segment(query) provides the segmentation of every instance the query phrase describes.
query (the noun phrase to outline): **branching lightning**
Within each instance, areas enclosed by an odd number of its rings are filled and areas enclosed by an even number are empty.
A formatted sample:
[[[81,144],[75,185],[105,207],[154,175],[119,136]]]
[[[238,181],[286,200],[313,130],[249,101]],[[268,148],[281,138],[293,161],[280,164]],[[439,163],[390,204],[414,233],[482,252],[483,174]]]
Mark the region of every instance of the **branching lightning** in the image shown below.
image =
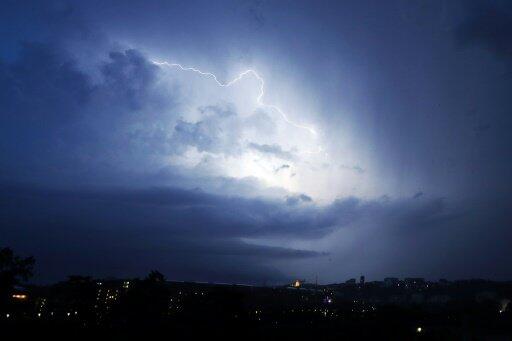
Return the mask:
[[[278,113],[283,119],[287,123],[297,128],[304,129],[316,136],[317,132],[313,128],[296,123],[290,120],[286,114],[277,106],[265,103],[264,101],[265,93],[265,81],[255,70],[249,69],[240,73],[237,77],[226,83],[219,81],[216,75],[209,72],[205,72],[193,67],[184,67],[183,65],[176,63],[153,61],[153,63],[160,66],[164,66],[181,69],[183,71],[189,71],[197,73],[203,76],[211,78],[221,87],[230,87],[247,76],[251,75],[257,79],[259,83],[259,93],[256,100],[258,105],[272,110]]]

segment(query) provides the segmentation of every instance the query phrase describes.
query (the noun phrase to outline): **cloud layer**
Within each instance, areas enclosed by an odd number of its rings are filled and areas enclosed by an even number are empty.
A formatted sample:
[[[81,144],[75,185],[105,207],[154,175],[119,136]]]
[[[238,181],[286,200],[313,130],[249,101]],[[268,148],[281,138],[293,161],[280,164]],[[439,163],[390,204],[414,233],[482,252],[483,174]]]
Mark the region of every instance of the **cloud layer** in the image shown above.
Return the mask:
[[[298,6],[277,2],[260,6],[205,2],[178,5],[167,2],[116,1],[94,6],[88,2],[39,4],[0,3],[0,19],[7,29],[0,32],[0,210],[0,242],[37,257],[38,281],[56,280],[74,272],[102,276],[141,276],[151,268],[158,268],[172,279],[254,283],[284,282],[296,277],[336,282],[365,272],[372,279],[386,276],[471,277],[510,278],[510,201],[512,164],[510,155],[510,65],[511,10],[505,3],[478,7],[466,2],[443,4],[345,2],[337,4],[302,3]],[[214,73],[225,82],[250,67],[266,79],[265,102],[280,106],[294,122],[315,125],[316,135],[288,123],[276,110],[257,104],[260,82],[251,76],[231,87],[219,87],[210,77],[152,63],[163,59]]]

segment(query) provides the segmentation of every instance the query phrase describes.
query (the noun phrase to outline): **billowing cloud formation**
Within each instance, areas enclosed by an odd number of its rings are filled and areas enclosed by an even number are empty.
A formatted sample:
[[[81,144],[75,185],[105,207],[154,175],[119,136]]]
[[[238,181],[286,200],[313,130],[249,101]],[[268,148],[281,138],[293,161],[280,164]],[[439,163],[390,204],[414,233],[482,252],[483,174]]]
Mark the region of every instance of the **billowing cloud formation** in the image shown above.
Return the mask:
[[[238,154],[242,151],[239,144],[240,134],[239,120],[237,120],[237,113],[231,108],[224,108],[217,106],[209,106],[205,108],[199,108],[203,117],[200,121],[193,123],[179,120],[174,129],[175,131],[173,135],[174,142],[178,145],[193,146],[200,152],[211,152],[219,154]]]
[[[491,278],[505,280],[511,276],[506,266],[510,251],[507,245],[512,233],[508,227],[512,220],[507,212],[508,203],[506,198],[461,202],[457,204],[449,204],[443,199],[430,199],[422,197],[417,199],[389,200],[369,202],[357,207],[348,226],[333,233],[329,238],[331,252],[328,258],[314,259],[305,262],[319,273],[324,273],[337,264],[342,264],[342,269],[337,270],[337,277],[346,277],[363,269],[379,278],[392,275],[397,276],[406,273],[412,276],[424,276],[428,278]],[[468,262],[470,256],[472,261]]]
[[[55,280],[71,273],[112,276],[139,276],[151,268],[160,268],[169,278],[233,282],[283,282],[293,277],[337,281],[365,272],[371,279],[385,276],[476,277],[507,278],[510,274],[510,201],[505,194],[510,187],[510,86],[508,41],[510,12],[499,9],[472,12],[462,17],[450,5],[394,6],[379,3],[370,13],[364,2],[324,5],[313,2],[295,6],[279,3],[241,11],[241,18],[218,3],[184,4],[179,12],[168,2],[158,3],[159,11],[147,10],[145,2],[125,1],[121,5],[108,2],[98,11],[86,1],[71,5],[1,4],[0,17],[7,27],[0,50],[0,231],[2,242],[38,257],[38,279]],[[250,66],[266,79],[265,103],[276,104],[295,122],[314,125],[317,136],[288,122],[275,110],[257,104],[260,82],[250,76],[228,88],[219,86],[208,76],[153,64],[152,60],[168,60],[214,73],[225,83]],[[501,58],[483,58],[480,49],[460,49],[460,44],[482,46]]]
[[[146,105],[152,103],[150,98],[153,85],[155,84],[158,67],[149,61],[139,52],[133,49],[130,49],[123,52],[117,51],[109,53],[109,61],[101,66],[101,72],[104,77],[104,84],[115,98],[112,99],[118,103],[125,103],[133,110],[140,110]]]
[[[205,193],[199,190],[169,189],[133,189],[142,186],[166,183],[172,185],[184,180],[195,186],[205,184],[164,161],[165,157],[175,155],[183,156],[191,146],[198,151],[229,156],[240,154],[240,118],[231,105],[213,105],[197,108],[201,119],[190,122],[181,118],[169,87],[161,83],[159,69],[138,51],[133,49],[110,52],[92,72],[86,72],[77,61],[57,45],[25,43],[22,47],[19,58],[9,63],[3,63],[0,72],[4,113],[2,117],[2,145],[5,150],[0,160],[2,168],[3,236],[5,242],[34,253],[40,258],[42,278],[54,279],[74,271],[91,271],[95,274],[139,274],[154,263],[179,278],[256,282],[263,277],[282,281],[287,279],[267,264],[276,259],[297,259],[321,256],[323,252],[271,246],[252,245],[242,241],[244,237],[292,236],[296,238],[322,237],[335,227],[336,218],[323,216],[319,211],[304,212],[296,210],[282,202],[228,197]],[[6,185],[10,183],[40,183],[43,189]],[[20,241],[25,233],[32,234],[30,240]],[[123,185],[122,190],[103,189]],[[242,193],[242,184],[236,184],[236,191]],[[60,245],[51,251],[46,245]],[[54,273],[49,269],[57,266],[61,269]],[[188,257],[185,263],[174,258]],[[57,191],[50,186],[70,189]],[[123,262],[136,263],[131,267]],[[81,263],[83,268],[72,268]],[[165,262],[156,261],[164,256]]]
[[[95,274],[126,276],[140,275],[153,266],[158,267],[175,279],[214,280],[230,280],[240,282],[257,282],[263,278],[274,281],[288,280],[268,265],[276,259],[297,259],[322,256],[321,252],[292,249],[281,247],[252,245],[244,242],[239,238],[274,235],[304,238],[311,236],[317,238],[326,234],[335,222],[334,217],[321,218],[321,212],[297,213],[283,205],[257,200],[222,197],[201,192],[175,189],[156,189],[132,190],[128,189],[92,190],[47,190],[30,187],[5,187],[1,189],[3,241],[24,250],[30,250],[38,256],[43,279],[55,279],[67,272],[84,271]],[[82,261],[84,268],[76,268]]]
[[[52,45],[34,44],[24,44],[17,60],[9,64],[3,64],[0,75],[0,80],[3,90],[2,141],[5,151],[0,160],[5,177],[15,176],[18,181],[33,181],[43,176],[49,181],[79,181],[80,175],[76,172],[97,173],[108,168],[120,170],[126,165],[135,166],[138,159],[143,158],[147,161],[165,147],[165,139],[158,138],[159,126],[163,122],[156,120],[148,124],[144,115],[157,109],[163,111],[170,103],[161,101],[156,85],[156,67],[143,58],[141,54],[134,50],[111,53],[108,61],[101,63],[99,70],[100,81],[93,81],[93,76],[83,72],[75,61],[61,49]],[[148,139],[142,143],[136,139],[140,132],[147,132],[152,124],[151,135],[154,139]]]
[[[329,271],[331,259],[344,263],[344,272],[364,268],[378,275],[402,272],[435,276],[469,276],[473,274],[506,279],[501,262],[506,262],[507,238],[499,239],[504,227],[510,223],[503,206],[490,207],[488,203],[467,203],[459,207],[448,207],[443,199],[372,200],[368,201],[352,198],[336,201],[325,207],[312,206],[309,197],[301,196],[282,202],[219,196],[198,191],[166,188],[130,189],[49,190],[27,186],[1,189],[3,240],[23,251],[35,253],[40,261],[40,271],[44,279],[56,279],[64,273],[77,272],[77,263],[83,272],[99,275],[139,275],[152,267],[158,267],[172,278],[211,281],[227,280],[237,282],[283,282],[293,278],[278,271],[279,263],[301,261],[315,265],[316,271]],[[477,264],[484,264],[491,259],[502,259],[489,268],[476,268],[466,262],[467,254],[479,254]],[[291,241],[309,244],[316,252],[285,245]],[[278,238],[284,246],[265,246],[262,242]],[[484,232],[479,227],[489,221],[494,221]],[[496,240],[492,251],[486,250],[486,244]],[[322,250],[326,242],[339,247],[327,247],[329,254]],[[336,270],[332,276],[341,276],[345,273]],[[462,234],[467,242],[459,243]],[[298,205],[300,200],[310,206]],[[291,272],[301,271],[291,266]],[[366,256],[361,258],[361,250]]]

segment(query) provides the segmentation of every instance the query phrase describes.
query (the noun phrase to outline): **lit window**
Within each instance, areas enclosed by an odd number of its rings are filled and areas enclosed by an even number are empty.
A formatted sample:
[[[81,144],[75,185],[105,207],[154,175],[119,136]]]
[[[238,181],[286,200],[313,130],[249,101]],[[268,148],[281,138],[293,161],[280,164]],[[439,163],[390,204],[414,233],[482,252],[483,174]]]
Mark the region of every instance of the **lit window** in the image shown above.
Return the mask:
[[[14,294],[13,293],[12,298],[20,300],[25,300],[27,297],[27,295],[23,294]]]

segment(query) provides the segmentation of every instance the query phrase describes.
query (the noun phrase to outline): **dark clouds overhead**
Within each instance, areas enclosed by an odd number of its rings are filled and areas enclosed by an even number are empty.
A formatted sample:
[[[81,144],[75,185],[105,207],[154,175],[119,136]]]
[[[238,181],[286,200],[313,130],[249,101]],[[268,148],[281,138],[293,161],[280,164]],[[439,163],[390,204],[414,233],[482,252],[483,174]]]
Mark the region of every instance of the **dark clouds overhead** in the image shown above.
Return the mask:
[[[488,50],[499,57],[508,59],[512,58],[512,47],[510,43],[512,39],[512,12],[503,6],[495,7],[490,3],[482,3],[472,10],[467,18],[457,27],[456,34],[460,43],[466,46],[479,46]]]
[[[220,273],[231,280],[257,282],[263,274],[267,280],[280,281],[287,279],[267,264],[276,259],[297,259],[324,256],[321,252],[248,244],[239,238],[275,235],[283,236],[290,235],[300,238],[314,237],[319,238],[332,228],[336,221],[336,217],[321,218],[322,212],[297,213],[283,204],[237,198],[225,198],[197,191],[166,189],[54,190],[40,189],[29,186],[11,187],[1,189],[3,241],[27,252],[34,252],[39,260],[42,279],[54,279],[63,272],[86,271],[90,273],[123,276],[139,275],[153,266],[158,266],[175,279],[186,278],[197,280],[220,280],[210,273]],[[77,269],[72,267],[85,261],[85,269]],[[227,260],[235,266],[229,269],[223,262]],[[57,272],[51,268],[61,268]],[[316,225],[318,220],[324,224]],[[265,268],[266,274],[260,273]]]
[[[165,2],[114,1],[105,3],[71,2],[26,5],[8,1],[0,5],[3,44],[0,53],[0,242],[37,257],[37,280],[56,280],[74,272],[99,276],[139,276],[156,267],[173,279],[253,283],[286,281],[298,276],[336,282],[363,272],[373,279],[386,276],[471,277],[510,278],[510,224],[511,122],[510,72],[512,25],[510,6],[506,2],[478,3],[397,2],[392,5],[376,2],[317,3],[259,3],[248,6],[234,2],[180,4]],[[286,108],[291,120],[318,124],[318,137],[293,136],[298,131],[268,107],[250,111],[227,100],[218,100],[212,79],[178,73],[150,62],[163,57],[210,70],[226,81],[247,65],[258,69],[267,81],[266,101]],[[255,104],[259,84],[250,78],[238,88],[241,103]],[[309,189],[324,186],[337,199],[322,201],[294,183],[310,174]],[[278,180],[269,185],[255,176],[233,177],[229,171],[239,168],[267,172]],[[299,151],[293,144],[317,137],[327,146]],[[187,168],[170,160],[177,157],[187,161],[204,154],[197,166]],[[326,156],[329,162],[304,161],[305,154]],[[252,164],[239,156],[246,152],[260,163]],[[216,167],[216,160],[229,160],[227,170]],[[187,86],[200,89],[188,98]],[[279,143],[268,138],[281,132]],[[203,94],[210,102],[198,102]]]
[[[342,261],[352,272],[362,265],[381,275],[406,271],[418,274],[422,271],[431,276],[491,276],[504,279],[508,274],[502,266],[507,258],[506,240],[511,237],[510,231],[502,234],[510,222],[503,203],[491,206],[489,202],[469,203],[456,207],[448,207],[443,199],[412,198],[405,200],[387,200],[363,201],[355,198],[336,201],[326,207],[297,205],[300,201],[311,204],[311,199],[306,196],[290,198],[284,203],[212,195],[197,190],[159,189],[46,190],[30,186],[1,188],[3,240],[21,251],[34,253],[40,261],[41,279],[54,280],[63,272],[72,273],[78,263],[82,271],[93,274],[127,276],[138,275],[152,267],[159,267],[172,278],[213,281],[222,278],[237,282],[257,282],[264,278],[270,281],[285,281],[291,279],[275,269],[274,263],[309,259],[323,267],[329,257]],[[274,237],[303,240],[318,240],[327,235],[332,235],[332,241],[345,246],[326,253],[248,243],[243,239],[262,240]],[[467,255],[478,255],[478,269],[465,262]],[[489,269],[483,265],[492,259],[496,261]],[[347,237],[354,242],[349,246],[344,244]],[[495,239],[492,250],[485,249]],[[361,261],[359,250],[367,256]],[[378,263],[385,268],[376,269]]]
[[[151,100],[147,96],[155,82],[158,67],[150,62],[138,51],[133,49],[123,51],[115,51],[109,53],[110,61],[101,66],[101,71],[104,77],[105,86],[117,96],[116,102],[128,104],[133,111],[141,108]]]
[[[194,123],[179,120],[174,129],[173,139],[176,145],[194,146],[200,151],[209,151],[226,154],[235,154],[240,151],[239,138],[240,123],[234,108],[217,106],[210,106],[205,108],[199,108],[203,118],[199,121]]]

